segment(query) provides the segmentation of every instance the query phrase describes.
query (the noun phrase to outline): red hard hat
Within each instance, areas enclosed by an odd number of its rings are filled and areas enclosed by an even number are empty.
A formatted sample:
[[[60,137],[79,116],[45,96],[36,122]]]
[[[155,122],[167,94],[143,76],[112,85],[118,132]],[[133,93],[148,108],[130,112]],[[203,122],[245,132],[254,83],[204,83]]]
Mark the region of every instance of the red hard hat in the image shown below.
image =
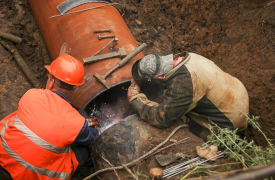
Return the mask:
[[[52,65],[46,65],[44,66],[49,72],[51,74],[60,80],[68,84],[73,85],[82,85],[83,83],[84,72],[84,68],[81,62],[75,58],[67,54],[63,54],[54,60],[51,64]]]

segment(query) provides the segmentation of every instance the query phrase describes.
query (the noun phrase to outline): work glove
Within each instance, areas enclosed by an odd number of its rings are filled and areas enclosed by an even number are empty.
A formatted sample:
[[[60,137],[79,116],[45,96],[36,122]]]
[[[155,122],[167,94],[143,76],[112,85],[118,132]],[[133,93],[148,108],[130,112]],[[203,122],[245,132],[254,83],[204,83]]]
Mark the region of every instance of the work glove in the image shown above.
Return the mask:
[[[131,84],[129,88],[128,89],[127,98],[129,102],[131,98],[136,95],[140,93],[140,87],[138,86],[133,78],[131,78]]]
[[[90,126],[98,130],[98,134],[99,136],[102,132],[100,128],[96,127],[96,125],[101,121],[96,117],[92,118],[87,118],[89,128]]]
[[[95,126],[101,121],[96,117],[92,118],[87,118],[88,124],[88,126],[96,127]]]

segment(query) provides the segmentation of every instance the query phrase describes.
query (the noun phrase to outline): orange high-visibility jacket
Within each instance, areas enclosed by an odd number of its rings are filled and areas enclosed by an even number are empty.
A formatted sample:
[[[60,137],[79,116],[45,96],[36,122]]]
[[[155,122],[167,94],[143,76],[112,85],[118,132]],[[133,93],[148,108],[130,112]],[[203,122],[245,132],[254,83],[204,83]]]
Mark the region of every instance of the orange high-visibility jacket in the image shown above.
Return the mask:
[[[13,179],[70,179],[79,164],[70,146],[74,141],[81,130],[85,122],[85,118],[80,115],[78,111],[73,108],[69,103],[54,93],[48,90],[36,89],[30,89],[20,100],[18,110],[0,121],[0,134],[1,138],[0,143],[0,165],[9,172]]]

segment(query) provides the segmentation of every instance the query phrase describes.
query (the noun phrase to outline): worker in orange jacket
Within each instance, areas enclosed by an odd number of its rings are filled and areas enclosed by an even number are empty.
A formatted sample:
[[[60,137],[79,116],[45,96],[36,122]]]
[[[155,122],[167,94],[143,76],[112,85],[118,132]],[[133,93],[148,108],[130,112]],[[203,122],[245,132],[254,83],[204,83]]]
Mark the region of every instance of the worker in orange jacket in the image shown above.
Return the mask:
[[[49,73],[45,91],[44,89],[30,89],[23,95],[19,102],[18,110],[4,118],[0,123],[0,169],[7,172],[12,179],[71,179],[72,175],[77,174],[82,165],[86,163],[89,157],[88,147],[96,138],[99,134],[98,130],[90,126],[85,118],[79,114],[77,107],[71,104],[67,98],[76,86],[83,84],[84,70],[83,64],[73,57],[65,54],[60,56],[49,65],[45,66]]]

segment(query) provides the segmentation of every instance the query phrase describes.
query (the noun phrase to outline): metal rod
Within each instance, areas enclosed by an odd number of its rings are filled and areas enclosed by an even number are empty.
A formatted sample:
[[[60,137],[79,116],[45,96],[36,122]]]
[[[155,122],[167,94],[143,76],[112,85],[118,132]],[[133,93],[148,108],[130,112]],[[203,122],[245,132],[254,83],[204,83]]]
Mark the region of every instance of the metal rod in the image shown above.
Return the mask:
[[[81,12],[89,10],[98,8],[102,7],[107,6],[118,4],[120,3],[110,3],[112,4],[108,4],[104,5],[91,8],[89,8],[81,10],[68,13],[57,15],[55,15],[48,18],[52,18],[61,16],[70,14],[74,13]]]
[[[199,157],[197,157],[195,158],[185,162],[172,167],[164,170],[164,175],[166,171],[167,172],[175,170],[173,169],[178,169],[183,166],[192,162],[197,161],[197,162],[203,160]],[[220,154],[222,152],[220,151],[216,152]]]
[[[107,29],[96,29],[95,28],[94,33],[107,32],[111,32],[111,28]]]
[[[196,161],[200,159],[201,158],[198,157],[194,158],[190,160],[183,163],[177,165],[170,168],[166,169],[163,171],[165,175],[165,172],[168,172],[173,170],[174,169],[180,168],[181,167],[192,162]]]
[[[170,168],[164,170],[164,172],[168,171],[172,171],[174,169],[178,169],[176,168],[181,167],[189,163],[199,160],[201,160],[201,158],[199,157],[195,157],[197,158],[194,158],[190,160],[177,165]],[[221,153],[221,151],[216,152],[219,153]]]
[[[182,168],[176,171],[178,172],[175,172],[175,171],[168,173],[170,174],[166,174],[162,177],[164,178],[167,178],[172,177],[189,169],[195,166],[191,165],[188,165],[188,166]],[[219,154],[210,158],[199,162],[194,165],[197,166],[210,160],[217,157],[218,158],[223,157],[223,154],[225,153],[220,153],[222,154]]]
[[[111,44],[112,42],[117,41],[118,41],[118,38],[115,38],[113,39],[101,49],[92,56],[92,57],[97,55],[98,54]]]
[[[107,38],[112,38],[116,36],[113,34],[111,35],[100,36],[99,34],[98,38],[99,40]]]
[[[167,170],[164,174],[165,176],[165,174],[177,171],[181,169],[183,169],[187,167],[188,167],[188,165],[183,167],[181,166],[182,167],[178,167],[174,168],[174,166],[172,170],[171,168],[167,173]],[[195,160],[195,162],[193,161],[195,164],[200,164],[202,161],[206,161],[202,159],[198,159],[200,160]],[[221,157],[219,156],[221,155],[217,156],[217,157]],[[188,164],[190,163],[187,163],[184,165]],[[222,154],[221,156],[223,156]]]
[[[199,160],[195,162],[193,162],[187,165],[186,163],[185,166],[181,167],[179,167],[168,172],[166,172],[162,175],[164,176],[167,176],[172,174],[183,170],[191,166],[190,164],[197,164],[203,161]]]
[[[169,170],[167,173],[167,170],[164,174],[164,175],[174,173],[172,172],[176,172],[180,170],[187,169],[185,168],[190,167],[190,165],[189,165],[182,167],[178,167],[174,169]],[[205,161],[205,162],[207,161],[201,159],[199,160],[198,160],[194,162],[196,166],[197,165],[201,165],[201,163]],[[224,156],[222,154],[221,156],[217,156],[217,158]]]

